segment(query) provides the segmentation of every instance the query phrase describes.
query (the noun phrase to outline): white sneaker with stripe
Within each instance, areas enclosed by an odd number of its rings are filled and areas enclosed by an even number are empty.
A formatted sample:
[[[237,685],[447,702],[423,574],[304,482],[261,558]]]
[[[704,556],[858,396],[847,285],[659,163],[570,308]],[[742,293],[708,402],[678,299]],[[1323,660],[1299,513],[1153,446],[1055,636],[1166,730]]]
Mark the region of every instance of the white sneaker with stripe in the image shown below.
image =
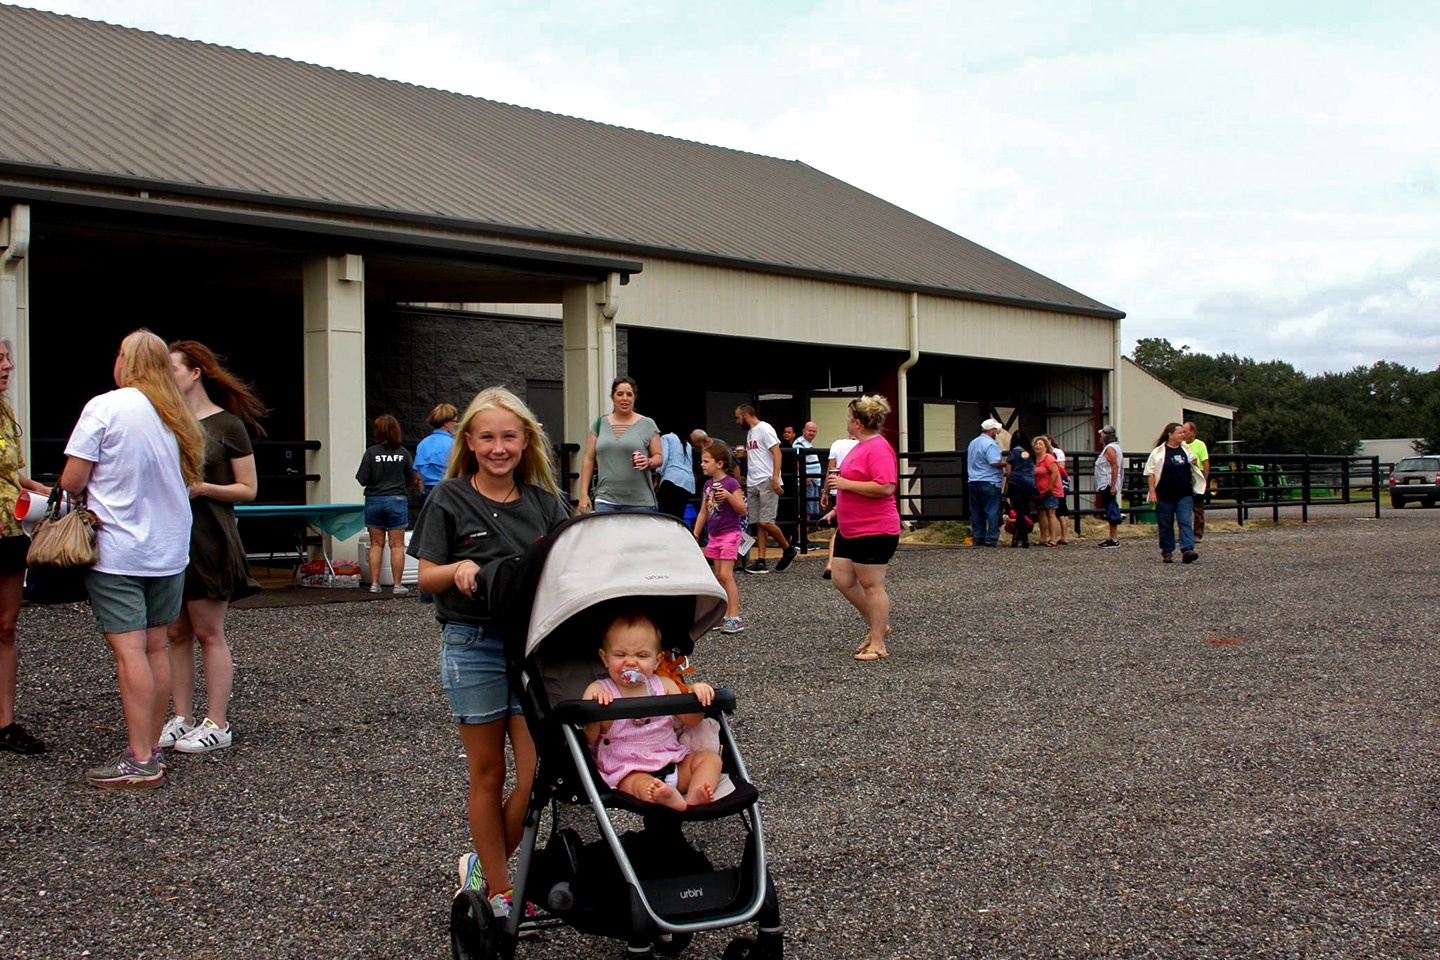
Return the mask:
[[[174,748],[178,752],[190,754],[204,753],[229,747],[232,743],[232,727],[228,724],[222,729],[207,716],[202,723],[176,740]]]

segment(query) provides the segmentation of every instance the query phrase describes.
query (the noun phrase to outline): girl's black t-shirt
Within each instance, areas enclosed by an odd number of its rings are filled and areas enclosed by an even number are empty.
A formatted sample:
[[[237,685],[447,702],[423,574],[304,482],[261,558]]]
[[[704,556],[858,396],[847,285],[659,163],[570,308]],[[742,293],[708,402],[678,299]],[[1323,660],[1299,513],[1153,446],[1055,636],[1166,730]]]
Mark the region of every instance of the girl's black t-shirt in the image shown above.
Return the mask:
[[[1156,485],[1156,498],[1168,502],[1175,502],[1193,494],[1191,471],[1189,456],[1183,446],[1171,449],[1168,445],[1163,448],[1162,469]]]
[[[565,519],[568,513],[560,500],[540,487],[519,484],[519,499],[502,503],[481,496],[467,477],[444,480],[430,492],[414,528],[407,552],[415,558],[442,565],[468,559],[483,568],[487,563],[518,555]],[[453,586],[434,597],[438,621],[483,624],[492,616],[487,600],[478,593],[472,600]]]

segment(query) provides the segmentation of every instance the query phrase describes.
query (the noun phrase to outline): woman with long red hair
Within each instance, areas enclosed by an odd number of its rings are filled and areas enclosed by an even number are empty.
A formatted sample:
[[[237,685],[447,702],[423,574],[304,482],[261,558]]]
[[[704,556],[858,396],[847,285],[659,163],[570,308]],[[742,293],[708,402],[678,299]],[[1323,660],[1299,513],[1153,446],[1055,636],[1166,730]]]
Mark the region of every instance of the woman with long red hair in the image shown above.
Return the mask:
[[[185,753],[202,753],[231,746],[233,735],[227,716],[233,680],[233,661],[223,628],[229,603],[260,591],[260,585],[252,578],[234,515],[234,504],[253,501],[257,493],[257,472],[247,424],[261,436],[265,433],[258,420],[268,412],[251,386],[227,370],[213,351],[194,340],[179,340],[169,343],[171,369],[180,392],[198,420],[206,438],[203,481],[189,487],[192,526],[181,613],[168,627],[168,648],[174,712],[161,731],[159,745]],[[195,641],[199,639],[206,684],[206,716],[199,720],[194,709]]]

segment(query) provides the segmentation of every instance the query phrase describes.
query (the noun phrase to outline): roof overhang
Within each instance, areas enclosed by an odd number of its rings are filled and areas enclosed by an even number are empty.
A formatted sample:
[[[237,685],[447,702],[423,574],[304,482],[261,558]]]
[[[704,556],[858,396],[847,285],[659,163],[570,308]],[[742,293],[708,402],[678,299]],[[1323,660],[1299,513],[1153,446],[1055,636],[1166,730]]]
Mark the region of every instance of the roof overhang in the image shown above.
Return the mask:
[[[366,218],[380,223],[365,223],[323,216],[294,214],[254,208],[257,200],[274,198],[248,197],[249,208],[152,196],[151,189],[129,187],[129,193],[3,177],[7,167],[25,166],[0,162],[0,197],[10,202],[53,205],[71,210],[137,216],[266,238],[274,242],[303,247],[333,247],[340,242],[346,252],[437,258],[467,265],[562,279],[595,282],[619,273],[622,284],[644,269],[641,261],[580,252],[519,245],[389,225],[368,210]],[[168,187],[156,185],[152,192],[173,193]]]

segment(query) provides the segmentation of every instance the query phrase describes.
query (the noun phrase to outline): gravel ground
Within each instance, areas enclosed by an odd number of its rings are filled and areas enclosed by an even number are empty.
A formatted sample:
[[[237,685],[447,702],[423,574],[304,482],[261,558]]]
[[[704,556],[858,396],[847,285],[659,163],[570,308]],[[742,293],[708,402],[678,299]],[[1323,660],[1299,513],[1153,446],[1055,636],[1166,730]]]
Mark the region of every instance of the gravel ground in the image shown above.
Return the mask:
[[[1440,584],[1431,568],[1440,510],[1211,535],[1196,566],[1162,566],[1152,543],[1028,550],[903,549],[890,568],[895,633],[890,660],[866,665],[850,659],[860,622],[808,559],[786,572],[740,581],[747,633],[701,645],[703,676],[738,691],[737,734],[758,784],[791,957],[1428,957],[1440,954],[1440,824],[1437,819],[1439,665],[1431,649]],[[112,662],[84,608],[28,608],[21,613],[20,716],[52,744],[40,759],[0,754],[0,957],[445,957],[455,856],[466,846],[463,767],[435,675],[437,628],[416,599],[233,611],[236,746],[205,757],[174,756],[168,784],[151,794],[101,794],[85,786],[80,771],[123,745]],[[517,955],[538,958],[621,956],[621,944],[552,931]],[[718,957],[728,936],[698,936],[688,956]]]

